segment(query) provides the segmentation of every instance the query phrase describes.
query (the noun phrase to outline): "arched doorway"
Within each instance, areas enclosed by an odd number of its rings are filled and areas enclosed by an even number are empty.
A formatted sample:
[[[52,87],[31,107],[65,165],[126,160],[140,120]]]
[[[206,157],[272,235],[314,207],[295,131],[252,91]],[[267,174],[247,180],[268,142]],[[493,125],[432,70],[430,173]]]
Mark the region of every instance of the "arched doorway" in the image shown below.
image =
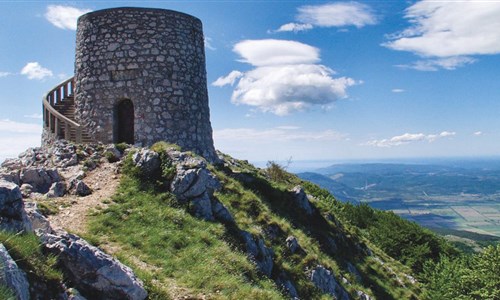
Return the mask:
[[[134,144],[134,107],[132,101],[129,99],[124,99],[115,104],[114,115],[114,143],[120,143],[124,142],[128,144]]]

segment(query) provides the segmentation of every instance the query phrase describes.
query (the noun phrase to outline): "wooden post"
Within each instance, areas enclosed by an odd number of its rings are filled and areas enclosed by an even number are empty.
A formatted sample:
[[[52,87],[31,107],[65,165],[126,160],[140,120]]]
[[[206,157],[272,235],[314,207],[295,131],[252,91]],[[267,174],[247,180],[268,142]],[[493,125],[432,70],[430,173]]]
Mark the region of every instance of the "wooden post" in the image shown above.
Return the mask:
[[[64,131],[65,129],[65,134],[64,138],[68,141],[70,141],[70,139],[71,127],[69,123],[65,122]]]

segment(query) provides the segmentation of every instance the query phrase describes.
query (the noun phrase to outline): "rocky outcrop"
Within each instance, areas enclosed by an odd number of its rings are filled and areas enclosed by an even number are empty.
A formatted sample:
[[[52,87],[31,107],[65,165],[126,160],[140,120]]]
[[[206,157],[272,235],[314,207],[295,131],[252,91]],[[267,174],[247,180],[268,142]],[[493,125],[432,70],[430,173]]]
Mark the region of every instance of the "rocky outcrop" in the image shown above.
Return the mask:
[[[142,173],[145,177],[149,176],[153,176],[155,173],[159,171],[161,162],[158,153],[154,151],[146,149],[141,149],[132,155],[132,160],[136,167],[138,167],[141,169]]]
[[[295,300],[299,300],[299,296],[296,288],[294,284],[287,274],[286,273],[282,271],[279,275],[277,279],[275,281],[278,287],[280,287],[285,293],[289,295],[291,299]]]
[[[304,252],[303,251],[303,250],[298,242],[298,241],[295,236],[290,236],[285,240],[286,246],[291,254]]]
[[[39,168],[29,167],[21,171],[20,178],[20,182],[23,184],[29,184],[33,187],[33,191],[35,192],[44,194],[48,192],[53,183],[61,181],[61,178],[57,169],[53,169]]]
[[[3,285],[9,288],[15,295],[17,300],[29,300],[29,286],[27,278],[25,272],[18,268],[17,264],[12,258],[3,244],[0,243],[0,285]]]
[[[96,247],[92,246],[78,236],[61,231],[57,231],[53,234],[48,233],[41,235],[42,244],[45,249],[58,257],[58,261],[71,283],[87,297],[91,299],[125,299],[142,300],[147,297],[147,293],[144,288],[142,283],[134,274],[132,270]]]
[[[92,192],[92,190],[90,188],[84,181],[80,180],[76,180],[74,186],[75,184],[75,190],[74,190],[76,195],[81,196],[83,197],[91,194]]]
[[[342,300],[347,300],[351,299],[349,295],[345,289],[338,283],[335,277],[332,272],[321,265],[317,265],[311,272],[310,279],[315,286],[322,291],[331,295],[335,297],[335,299]]]
[[[269,277],[271,276],[274,264],[273,260],[274,256],[274,253],[272,249],[265,246],[264,242],[261,238],[255,237],[247,231],[240,231],[240,235],[243,240],[243,244],[246,252],[249,257],[256,265],[259,270],[265,275]]]
[[[25,211],[21,192],[18,186],[14,183],[0,180],[0,229],[17,232],[22,231],[31,231],[31,226]]]
[[[298,186],[297,186],[292,189],[292,198],[294,202],[295,205],[304,213],[308,216],[312,216],[314,212],[314,208],[305,192],[302,187]]]

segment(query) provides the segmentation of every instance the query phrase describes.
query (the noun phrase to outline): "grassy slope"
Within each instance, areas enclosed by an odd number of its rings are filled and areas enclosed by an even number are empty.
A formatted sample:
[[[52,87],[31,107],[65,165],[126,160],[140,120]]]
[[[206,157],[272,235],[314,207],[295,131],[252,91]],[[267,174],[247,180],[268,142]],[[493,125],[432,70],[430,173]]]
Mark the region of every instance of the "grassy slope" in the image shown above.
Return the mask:
[[[212,298],[229,299],[280,299],[284,297],[272,281],[260,275],[253,264],[248,261],[236,236],[236,229],[217,223],[203,221],[193,217],[169,194],[147,185],[132,176],[124,174],[118,193],[111,200],[116,204],[103,211],[96,212],[92,218],[90,230],[85,237],[95,243],[113,245],[119,258],[133,268],[146,285],[152,299],[166,299],[176,296],[177,291],[189,295],[205,294]],[[267,246],[272,248],[276,254],[273,278],[283,271],[289,274],[303,299],[331,298],[322,294],[308,281],[308,270],[320,264],[332,269],[340,281],[341,275],[353,283],[345,288],[354,296],[356,290],[362,290],[378,299],[410,299],[419,293],[418,287],[408,283],[401,274],[409,270],[371,245],[378,257],[386,262],[383,266],[372,256],[363,255],[354,250],[357,244],[364,243],[353,231],[335,223],[335,201],[322,190],[311,184],[302,182],[308,192],[317,196],[315,203],[320,211],[317,218],[310,220],[301,215],[290,204],[290,194],[286,191],[301,182],[296,176],[288,174],[274,182],[267,180],[264,173],[247,163],[226,158],[234,162],[229,168],[210,168],[224,186],[215,196],[228,207],[235,219],[239,229],[246,230],[257,236],[265,238]],[[289,234],[297,238],[305,253],[289,255],[285,248],[284,241]],[[327,238],[335,238],[339,247],[335,253],[328,253],[322,245]],[[356,282],[355,277],[347,271],[346,265],[348,261],[354,264],[364,278],[362,282]],[[276,229],[277,237],[267,234],[270,228]],[[405,286],[399,285],[397,278],[405,282]]]

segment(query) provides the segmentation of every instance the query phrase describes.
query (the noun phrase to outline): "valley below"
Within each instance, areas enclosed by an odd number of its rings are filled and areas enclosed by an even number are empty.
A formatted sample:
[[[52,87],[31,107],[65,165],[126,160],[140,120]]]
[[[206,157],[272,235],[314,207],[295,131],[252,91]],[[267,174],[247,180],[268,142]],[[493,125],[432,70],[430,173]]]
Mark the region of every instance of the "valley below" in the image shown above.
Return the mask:
[[[450,234],[470,238],[475,240],[482,239],[481,235],[500,237],[500,163],[496,160],[456,161],[433,162],[429,164],[401,163],[378,163],[338,164],[308,172],[297,173],[302,179],[309,180],[328,190],[339,200],[355,203],[366,203],[375,208],[383,210],[390,210],[402,217],[443,234]]]

